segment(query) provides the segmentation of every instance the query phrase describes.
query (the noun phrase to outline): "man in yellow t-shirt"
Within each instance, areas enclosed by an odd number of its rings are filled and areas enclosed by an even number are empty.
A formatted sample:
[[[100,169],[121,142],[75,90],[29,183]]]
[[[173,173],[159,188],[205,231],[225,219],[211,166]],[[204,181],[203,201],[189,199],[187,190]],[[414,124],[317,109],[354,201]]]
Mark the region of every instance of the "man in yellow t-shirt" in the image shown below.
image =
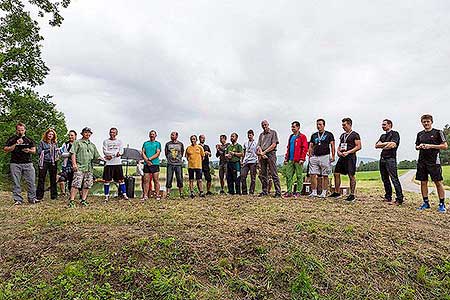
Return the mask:
[[[201,145],[197,145],[197,136],[195,135],[190,136],[191,145],[187,147],[185,155],[188,161],[189,186],[190,190],[190,197],[192,198],[196,197],[193,191],[194,178],[194,174],[197,182],[197,186],[200,193],[199,196],[201,197],[205,197],[203,192],[202,179],[202,161],[205,155],[204,149]]]

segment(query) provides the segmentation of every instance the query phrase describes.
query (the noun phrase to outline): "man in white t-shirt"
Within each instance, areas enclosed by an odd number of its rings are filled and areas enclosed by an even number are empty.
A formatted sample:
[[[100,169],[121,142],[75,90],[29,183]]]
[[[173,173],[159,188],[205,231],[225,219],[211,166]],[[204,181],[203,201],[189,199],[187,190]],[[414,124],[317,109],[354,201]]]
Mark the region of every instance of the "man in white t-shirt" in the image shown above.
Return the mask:
[[[122,141],[116,138],[118,134],[118,128],[111,128],[109,132],[110,138],[105,140],[103,143],[103,151],[105,158],[106,163],[104,169],[103,173],[104,187],[105,201],[109,201],[110,191],[110,183],[114,181],[119,183],[119,189],[122,194],[124,199],[128,199],[126,192],[126,187],[124,182],[124,178],[121,157],[123,154],[123,145]]]
[[[254,140],[254,132],[251,128],[247,133],[248,139],[243,145],[244,155],[243,161],[242,165],[243,165],[241,172],[241,176],[242,194],[245,195],[249,194],[253,195],[255,191],[255,185],[256,179],[258,158],[257,153],[257,141]],[[249,171],[250,173],[250,188],[247,192],[247,176]]]

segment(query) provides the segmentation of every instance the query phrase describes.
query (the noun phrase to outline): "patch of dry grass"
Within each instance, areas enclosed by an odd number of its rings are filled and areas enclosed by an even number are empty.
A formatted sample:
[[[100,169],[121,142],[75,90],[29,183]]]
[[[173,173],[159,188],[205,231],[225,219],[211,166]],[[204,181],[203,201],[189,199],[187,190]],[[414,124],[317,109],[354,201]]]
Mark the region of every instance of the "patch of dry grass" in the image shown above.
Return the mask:
[[[292,199],[216,196],[206,199],[149,201],[143,204],[136,200],[111,202],[104,205],[100,198],[91,198],[91,205],[86,208],[69,209],[60,201],[47,201],[35,206],[12,207],[8,194],[0,194],[0,261],[1,295],[19,299],[31,289],[33,295],[76,295],[88,299],[87,289],[96,298],[111,298],[132,299],[145,297],[167,299],[197,298],[202,299],[448,299],[450,287],[450,215],[438,214],[435,210],[426,212],[416,212],[420,199],[417,195],[407,194],[406,204],[401,207],[391,207],[380,202],[382,193],[378,183],[367,183],[359,190],[358,201],[348,205],[344,200]],[[99,260],[111,268],[107,277],[97,266]],[[76,285],[65,287],[64,283],[73,281],[84,287],[84,291],[77,290]],[[124,280],[130,272],[134,274],[130,282]],[[90,283],[80,280],[86,275]]]

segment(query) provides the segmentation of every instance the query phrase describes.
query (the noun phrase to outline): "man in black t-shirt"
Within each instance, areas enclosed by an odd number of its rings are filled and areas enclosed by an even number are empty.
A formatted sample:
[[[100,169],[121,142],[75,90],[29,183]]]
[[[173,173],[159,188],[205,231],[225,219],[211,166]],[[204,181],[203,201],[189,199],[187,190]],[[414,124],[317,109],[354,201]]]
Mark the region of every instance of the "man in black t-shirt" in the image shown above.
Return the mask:
[[[385,190],[385,200],[390,204],[401,205],[403,202],[403,197],[402,188],[398,176],[396,155],[397,157],[397,149],[400,143],[400,134],[396,131],[392,130],[392,120],[385,119],[382,123],[382,129],[387,133],[382,134],[375,146],[378,149],[382,149],[379,166],[381,176]],[[396,201],[392,203],[392,190],[391,181],[394,186],[396,194]]]
[[[204,176],[207,183],[207,191],[206,195],[212,195],[211,189],[212,181],[211,172],[210,170],[209,159],[211,156],[211,150],[209,146],[204,143],[206,139],[204,135],[200,135],[199,138],[200,145],[203,147],[205,155],[202,161],[202,173]]]
[[[32,204],[39,202],[36,198],[35,177],[35,170],[32,162],[31,155],[36,153],[36,148],[35,143],[32,139],[25,136],[26,128],[23,123],[18,123],[16,126],[16,134],[8,139],[5,144],[4,151],[11,154],[10,167],[10,171],[13,182],[13,198],[16,205],[19,205],[23,203],[23,198],[21,194],[21,178],[23,177],[27,185],[27,190],[28,202]]]
[[[325,131],[325,119],[317,119],[316,124],[318,131],[312,135],[309,144],[309,173],[311,176],[311,197],[320,197],[324,198],[327,196],[328,184],[329,186],[328,178],[332,169],[331,163],[335,161],[335,140],[333,135],[331,132]],[[322,189],[321,194],[317,194],[318,180],[318,176],[321,176],[320,182]]]
[[[361,149],[361,140],[360,135],[356,132],[352,130],[352,120],[349,118],[344,118],[342,121],[342,126],[345,132],[340,136],[340,142],[337,148],[337,153],[339,157],[338,161],[336,165],[334,173],[335,185],[335,192],[329,196],[336,198],[340,196],[340,187],[341,181],[340,174],[348,175],[350,182],[350,195],[345,199],[350,202],[355,201],[356,178],[355,178],[357,158],[355,153]]]
[[[421,181],[421,191],[423,198],[423,204],[417,209],[422,210],[429,209],[430,207],[428,196],[428,174],[435,184],[438,194],[440,202],[438,209],[438,211],[444,213],[446,212],[445,201],[445,192],[442,181],[443,181],[441,164],[439,154],[441,150],[446,150],[448,147],[444,133],[440,130],[432,128],[433,118],[431,115],[423,115],[421,118],[421,122],[424,128],[424,130],[418,133],[416,140],[416,148],[419,152],[419,156],[417,165],[416,180]]]

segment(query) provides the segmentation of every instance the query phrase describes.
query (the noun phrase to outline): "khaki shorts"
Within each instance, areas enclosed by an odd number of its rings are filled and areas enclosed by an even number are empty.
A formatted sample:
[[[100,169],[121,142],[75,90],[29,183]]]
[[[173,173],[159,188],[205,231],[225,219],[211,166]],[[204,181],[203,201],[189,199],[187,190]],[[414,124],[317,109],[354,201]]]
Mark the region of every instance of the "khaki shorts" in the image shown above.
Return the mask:
[[[328,155],[324,155],[322,156],[313,156],[310,158],[309,165],[309,174],[314,175],[318,175],[327,176],[331,173],[332,169],[331,165],[330,156]]]
[[[78,189],[82,188],[85,189],[90,189],[92,186],[94,181],[92,172],[74,172],[72,184],[72,187],[74,187]]]

